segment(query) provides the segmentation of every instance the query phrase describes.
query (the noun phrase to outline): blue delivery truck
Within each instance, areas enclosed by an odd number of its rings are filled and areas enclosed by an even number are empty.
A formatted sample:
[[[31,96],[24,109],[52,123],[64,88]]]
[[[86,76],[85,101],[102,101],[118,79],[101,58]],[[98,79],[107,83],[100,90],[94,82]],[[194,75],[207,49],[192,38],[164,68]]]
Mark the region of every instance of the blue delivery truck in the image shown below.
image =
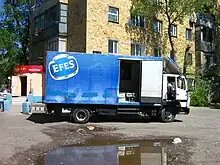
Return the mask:
[[[46,67],[46,77],[44,102],[47,107],[47,112],[53,112],[57,114],[61,114],[63,109],[67,109],[71,112],[70,114],[71,120],[77,123],[87,123],[92,115],[139,115],[148,118],[157,118],[164,122],[172,122],[177,114],[189,114],[190,108],[189,110],[190,99],[186,79],[177,64],[168,57],[134,56],[126,56],[110,54],[94,54],[71,52],[47,52]]]

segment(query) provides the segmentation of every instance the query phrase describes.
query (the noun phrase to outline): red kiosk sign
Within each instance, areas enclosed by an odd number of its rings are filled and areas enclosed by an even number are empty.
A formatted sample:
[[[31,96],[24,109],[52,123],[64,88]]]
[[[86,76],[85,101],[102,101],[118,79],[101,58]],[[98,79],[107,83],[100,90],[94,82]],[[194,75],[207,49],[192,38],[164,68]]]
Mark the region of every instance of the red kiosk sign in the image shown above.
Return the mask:
[[[44,71],[43,66],[41,65],[19,65],[15,67],[14,70],[15,73],[43,73]]]

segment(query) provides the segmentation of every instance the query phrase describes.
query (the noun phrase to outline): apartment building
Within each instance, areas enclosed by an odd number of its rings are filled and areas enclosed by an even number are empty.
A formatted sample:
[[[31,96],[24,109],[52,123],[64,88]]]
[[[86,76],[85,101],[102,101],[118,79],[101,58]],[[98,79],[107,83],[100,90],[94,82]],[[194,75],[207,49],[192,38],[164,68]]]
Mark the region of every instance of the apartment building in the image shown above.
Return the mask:
[[[68,10],[67,0],[59,0],[61,1],[55,0],[37,0],[33,6],[30,14],[31,30],[31,39],[30,54],[30,58],[29,60],[31,64],[39,64],[44,65],[44,58],[45,60],[46,51],[66,51],[67,49],[67,8]]]
[[[41,2],[37,1],[31,13],[31,35],[31,49],[30,62],[33,64],[44,64],[44,59],[47,51],[68,51],[94,53],[111,53],[137,56],[141,55],[160,56],[169,55],[171,49],[168,42],[167,33],[167,22],[161,17],[155,18],[154,27],[155,33],[148,33],[146,25],[146,19],[141,16],[131,16],[130,10],[131,6],[131,0],[95,0],[91,1],[85,0],[41,0]],[[209,59],[204,57],[202,52],[206,43],[206,37],[201,38],[202,34],[206,34],[201,27],[202,23],[197,21],[191,18],[185,20],[183,24],[173,24],[171,29],[172,37],[176,45],[177,57],[177,61],[182,68],[187,61],[186,74],[190,76],[195,74],[196,64],[200,65]],[[199,44],[195,44],[195,40],[201,43]]]
[[[197,18],[195,36],[195,44],[196,42],[195,48],[197,59],[198,66],[205,67],[205,68],[209,67],[209,66],[217,63],[216,54],[216,50],[215,31],[215,18],[211,14],[197,13]]]

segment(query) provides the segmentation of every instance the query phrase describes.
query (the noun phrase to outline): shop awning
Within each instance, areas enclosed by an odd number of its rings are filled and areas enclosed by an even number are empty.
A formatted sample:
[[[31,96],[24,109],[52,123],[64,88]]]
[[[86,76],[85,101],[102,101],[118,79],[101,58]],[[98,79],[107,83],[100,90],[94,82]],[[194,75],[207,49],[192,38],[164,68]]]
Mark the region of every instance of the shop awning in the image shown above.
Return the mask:
[[[172,59],[170,57],[166,56],[167,57],[163,57],[164,61],[164,69],[166,73],[173,74],[182,74],[182,71],[178,64]]]

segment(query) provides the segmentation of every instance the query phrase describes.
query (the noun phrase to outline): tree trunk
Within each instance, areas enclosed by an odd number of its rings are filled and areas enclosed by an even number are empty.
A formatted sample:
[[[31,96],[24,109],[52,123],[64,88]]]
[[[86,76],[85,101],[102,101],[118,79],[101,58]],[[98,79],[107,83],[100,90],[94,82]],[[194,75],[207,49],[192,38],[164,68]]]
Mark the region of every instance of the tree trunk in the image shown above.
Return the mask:
[[[176,52],[173,40],[172,41],[171,31],[170,31],[172,23],[171,25],[171,17],[169,13],[169,7],[168,9],[169,3],[168,5],[168,0],[165,0],[166,6],[166,7],[165,11],[166,9],[165,13],[167,17],[168,23],[168,36],[171,49],[170,54],[171,60],[172,58],[175,62],[176,61],[175,56],[176,56]]]
[[[187,68],[189,61],[187,59],[187,54],[189,51],[191,47],[188,45],[185,50],[184,58],[183,71],[184,76],[186,73]]]

